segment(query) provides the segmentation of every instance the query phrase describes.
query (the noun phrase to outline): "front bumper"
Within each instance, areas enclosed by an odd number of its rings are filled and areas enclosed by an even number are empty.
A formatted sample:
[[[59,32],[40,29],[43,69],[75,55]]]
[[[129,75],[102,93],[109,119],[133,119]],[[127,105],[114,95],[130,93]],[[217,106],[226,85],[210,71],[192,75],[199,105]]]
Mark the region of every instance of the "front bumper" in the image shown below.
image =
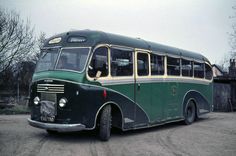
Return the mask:
[[[39,128],[48,130],[52,130],[60,132],[70,132],[79,131],[86,130],[86,129],[85,125],[81,124],[64,124],[48,123],[40,122],[33,120],[32,120],[28,118],[28,121],[31,126]]]

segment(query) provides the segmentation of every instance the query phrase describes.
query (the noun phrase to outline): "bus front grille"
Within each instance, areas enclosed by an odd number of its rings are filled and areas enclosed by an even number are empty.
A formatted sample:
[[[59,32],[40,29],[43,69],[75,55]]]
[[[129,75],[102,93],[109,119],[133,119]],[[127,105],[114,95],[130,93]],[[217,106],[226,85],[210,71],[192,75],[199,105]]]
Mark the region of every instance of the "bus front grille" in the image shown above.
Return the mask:
[[[60,84],[38,84],[37,87],[37,92],[54,93],[64,93],[64,85]]]

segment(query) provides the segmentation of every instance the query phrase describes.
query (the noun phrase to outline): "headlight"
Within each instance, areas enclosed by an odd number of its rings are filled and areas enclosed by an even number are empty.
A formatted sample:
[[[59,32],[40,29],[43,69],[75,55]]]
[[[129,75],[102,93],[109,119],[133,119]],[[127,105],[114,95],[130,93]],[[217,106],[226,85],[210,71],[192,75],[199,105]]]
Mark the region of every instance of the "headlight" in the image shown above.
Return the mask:
[[[65,98],[61,98],[59,102],[59,106],[61,107],[65,107],[67,102],[67,99]]]
[[[40,100],[38,96],[34,98],[34,104],[37,105],[38,105]]]

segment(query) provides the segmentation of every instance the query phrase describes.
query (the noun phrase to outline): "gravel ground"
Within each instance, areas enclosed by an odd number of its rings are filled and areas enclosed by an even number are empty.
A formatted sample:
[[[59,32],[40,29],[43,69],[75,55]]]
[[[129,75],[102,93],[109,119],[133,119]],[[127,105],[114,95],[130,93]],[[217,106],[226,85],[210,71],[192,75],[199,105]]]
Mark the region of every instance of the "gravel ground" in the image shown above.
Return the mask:
[[[148,129],[123,132],[113,129],[111,139],[107,142],[103,142],[99,141],[94,131],[87,131],[75,133],[67,133],[52,135],[47,134],[46,131],[29,126],[27,122],[28,115],[0,115],[0,156],[10,156],[15,155],[26,156],[30,155],[35,156],[49,156],[54,155],[67,156],[71,155],[75,156],[108,156],[125,155],[130,156],[135,155],[142,156],[146,155],[155,156],[203,156],[236,156],[236,113],[210,113],[206,117],[202,118],[190,126],[183,125],[182,123],[174,123]]]

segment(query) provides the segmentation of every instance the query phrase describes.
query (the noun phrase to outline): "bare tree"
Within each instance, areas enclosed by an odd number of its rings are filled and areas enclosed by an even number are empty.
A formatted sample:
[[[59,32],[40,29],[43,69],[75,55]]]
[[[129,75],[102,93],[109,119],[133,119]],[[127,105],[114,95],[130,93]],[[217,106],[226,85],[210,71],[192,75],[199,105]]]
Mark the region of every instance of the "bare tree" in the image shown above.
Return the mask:
[[[29,59],[33,61],[32,62],[36,63],[38,60],[40,56],[40,50],[43,46],[44,43],[46,39],[46,34],[43,32],[41,32],[38,37],[36,41],[36,43],[34,49],[32,53],[32,56],[30,56],[31,58]]]
[[[232,7],[232,8],[234,12],[235,13],[228,18],[231,20],[232,24],[232,31],[228,33],[229,37],[229,44],[231,48],[229,52],[224,55],[224,56],[218,63],[222,68],[223,69],[226,71],[228,70],[228,67],[230,63],[229,62],[230,59],[236,59],[236,5]]]
[[[30,53],[33,48],[35,43],[35,39],[33,35],[33,28],[31,28],[30,23],[28,20],[26,22],[21,19],[20,18],[19,14],[13,11],[8,11],[1,8],[0,9],[0,71],[4,71],[8,69],[12,64],[25,60],[27,58],[26,56]]]
[[[229,33],[229,43],[231,47],[230,56],[230,58],[234,58],[235,60],[236,56],[236,5],[231,8],[234,10],[234,14],[231,16],[230,17],[231,21],[232,19],[232,31],[233,32]]]

